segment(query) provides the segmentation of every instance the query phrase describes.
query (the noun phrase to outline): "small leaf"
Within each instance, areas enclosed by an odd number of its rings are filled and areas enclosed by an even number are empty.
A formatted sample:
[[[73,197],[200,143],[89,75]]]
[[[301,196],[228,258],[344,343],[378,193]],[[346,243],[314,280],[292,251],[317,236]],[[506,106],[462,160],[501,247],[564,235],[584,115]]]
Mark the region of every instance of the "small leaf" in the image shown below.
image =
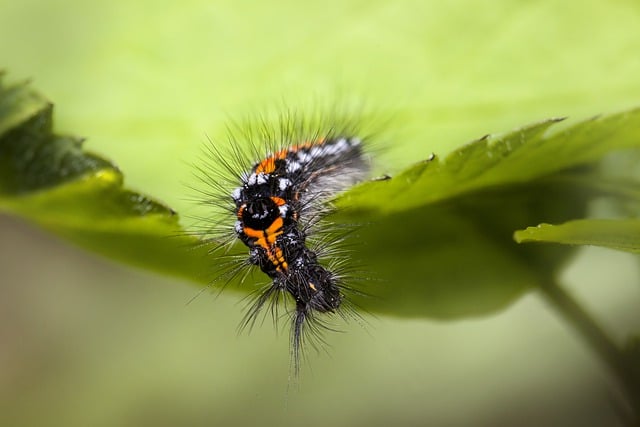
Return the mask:
[[[636,219],[611,220],[607,219],[585,219],[570,221],[559,225],[541,224],[535,227],[529,227],[523,230],[519,230],[514,233],[514,238],[518,243],[541,242],[558,243],[570,245],[587,245],[600,246],[635,253],[640,253],[640,220]]]

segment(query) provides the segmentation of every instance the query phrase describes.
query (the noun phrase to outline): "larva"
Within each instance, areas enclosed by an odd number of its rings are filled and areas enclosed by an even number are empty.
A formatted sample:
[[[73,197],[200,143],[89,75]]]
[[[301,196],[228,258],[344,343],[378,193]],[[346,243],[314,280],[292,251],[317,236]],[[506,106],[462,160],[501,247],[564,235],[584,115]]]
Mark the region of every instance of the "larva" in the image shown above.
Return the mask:
[[[319,333],[327,327],[322,317],[341,312],[345,305],[345,291],[350,288],[344,283],[344,261],[335,246],[341,238],[327,229],[331,227],[324,219],[333,209],[329,202],[338,193],[365,179],[369,171],[369,161],[363,149],[363,140],[352,127],[326,123],[324,127],[314,128],[311,123],[284,116],[274,129],[263,124],[258,128],[229,138],[227,150],[212,142],[207,153],[207,165],[199,169],[199,176],[208,187],[202,192],[208,196],[205,204],[215,207],[223,206],[234,215],[233,232],[229,234],[227,227],[216,227],[210,240],[214,245],[211,253],[228,266],[225,276],[228,280],[242,273],[247,266],[257,266],[271,281],[258,291],[240,327],[252,326],[266,303],[276,318],[279,306],[288,304],[283,299],[288,298],[293,308],[289,311],[291,326],[290,334],[292,365],[297,375],[303,345],[307,336],[319,338]],[[248,248],[248,255],[231,254],[225,262],[222,248],[229,248],[237,238]]]

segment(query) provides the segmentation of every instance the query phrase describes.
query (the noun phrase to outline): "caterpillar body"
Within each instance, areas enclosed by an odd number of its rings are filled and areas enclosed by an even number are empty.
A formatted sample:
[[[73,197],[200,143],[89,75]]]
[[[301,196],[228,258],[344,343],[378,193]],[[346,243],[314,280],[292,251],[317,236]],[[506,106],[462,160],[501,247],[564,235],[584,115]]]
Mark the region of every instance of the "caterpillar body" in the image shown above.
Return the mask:
[[[268,304],[277,319],[279,306],[292,307],[289,311],[291,326],[290,335],[292,365],[297,376],[303,344],[308,340],[314,345],[318,339],[322,330],[329,328],[322,316],[336,314],[354,313],[353,308],[345,298],[345,293],[351,289],[345,283],[346,260],[337,245],[341,239],[338,233],[331,233],[331,225],[325,221],[326,215],[334,210],[329,201],[335,195],[366,178],[369,170],[369,162],[364,152],[361,138],[346,130],[336,131],[331,125],[326,131],[281,127],[279,138],[270,133],[267,141],[256,141],[250,137],[252,145],[251,155],[261,150],[256,145],[272,146],[249,167],[248,153],[237,146],[232,147],[232,155],[214,146],[209,149],[211,167],[222,163],[227,173],[225,177],[208,172],[208,168],[200,170],[204,182],[215,187],[212,191],[205,191],[207,195],[218,194],[227,187],[226,203],[233,202],[226,207],[235,217],[233,238],[211,239],[217,243],[212,252],[227,246],[238,238],[248,249],[248,255],[234,255],[227,276],[235,276],[248,265],[257,267],[270,278],[270,283],[257,291],[241,325],[241,329],[253,325],[264,306]],[[209,201],[215,205],[223,201],[219,198]],[[227,185],[235,180],[235,188]],[[232,137],[231,143],[239,142]]]

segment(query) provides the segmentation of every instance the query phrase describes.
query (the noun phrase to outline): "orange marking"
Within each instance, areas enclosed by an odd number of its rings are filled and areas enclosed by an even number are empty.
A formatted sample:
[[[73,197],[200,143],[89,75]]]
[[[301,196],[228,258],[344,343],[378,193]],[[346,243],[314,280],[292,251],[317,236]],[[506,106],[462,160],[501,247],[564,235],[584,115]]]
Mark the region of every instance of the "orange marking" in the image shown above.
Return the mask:
[[[270,199],[278,206],[282,206],[286,204],[286,201],[283,199],[279,197],[271,197]]]
[[[266,250],[268,259],[276,266],[277,270],[282,271],[287,269],[288,265],[284,257],[282,249],[276,245],[276,238],[283,233],[283,219],[280,216],[271,223],[267,229],[263,230],[257,230],[247,227],[243,227],[243,232],[249,237],[255,239],[255,245],[259,246]]]
[[[281,150],[275,153],[271,156],[261,161],[255,168],[254,173],[264,173],[266,174],[275,172],[275,165],[277,160],[281,160],[286,158],[289,152],[294,153],[301,149],[305,148],[309,148],[315,145],[319,145],[325,143],[325,138],[320,138],[317,140],[295,145]]]
[[[282,234],[282,230],[284,221],[282,217],[277,217],[272,223],[265,231],[265,234],[272,235],[274,238]]]
[[[251,238],[258,239],[262,238],[264,235],[264,231],[260,230],[256,230],[248,227],[243,227],[243,231],[247,236]]]
[[[275,171],[275,164],[277,160],[285,159],[289,151],[292,151],[293,147],[289,149],[283,149],[277,152],[271,156],[263,160],[257,165],[255,169],[255,173],[271,173]]]
[[[275,169],[275,164],[276,158],[277,157],[274,156],[267,158],[262,161],[257,165],[255,169],[255,173],[272,173]]]

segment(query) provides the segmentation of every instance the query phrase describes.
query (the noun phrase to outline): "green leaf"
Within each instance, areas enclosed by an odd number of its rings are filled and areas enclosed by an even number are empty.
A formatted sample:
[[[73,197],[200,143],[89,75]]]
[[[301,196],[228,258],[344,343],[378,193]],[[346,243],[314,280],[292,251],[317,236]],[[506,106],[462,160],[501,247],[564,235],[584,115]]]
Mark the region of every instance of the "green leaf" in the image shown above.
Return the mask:
[[[482,189],[529,182],[582,165],[591,164],[601,159],[609,152],[640,146],[640,109],[585,121],[546,137],[544,133],[560,119],[553,119],[528,126],[497,138],[485,137],[450,153],[443,164],[437,159],[416,164],[389,181],[373,182],[360,186],[338,202],[341,207],[352,205],[361,210],[381,211],[388,213],[439,201]],[[385,199],[385,204],[379,202],[381,196]]]
[[[640,111],[635,111],[583,122],[551,135],[546,135],[557,119],[531,125],[495,138],[486,137],[466,145],[440,161],[438,157],[418,163],[389,180],[372,181],[357,186],[336,200],[338,212],[329,219],[337,223],[361,224],[355,233],[348,235],[346,244],[353,248],[353,265],[365,271],[357,288],[371,296],[351,296],[357,304],[372,312],[401,316],[451,318],[491,313],[508,305],[528,290],[534,288],[560,267],[571,249],[518,246],[511,238],[513,231],[532,223],[561,222],[584,216],[587,202],[594,196],[594,165],[605,153],[640,145]],[[2,90],[6,118],[22,116],[22,122],[0,118],[7,130],[0,137],[0,162],[3,166],[0,182],[0,210],[24,217],[82,246],[115,259],[207,284],[224,270],[223,260],[207,254],[208,247],[180,226],[177,214],[165,205],[123,187],[123,176],[112,163],[82,150],[80,139],[58,136],[52,132],[51,106],[22,84]],[[233,282],[244,294],[254,291],[255,284]],[[233,250],[246,255],[247,249],[238,244]],[[233,218],[210,217],[213,224]],[[14,92],[13,101],[5,96]]]
[[[52,134],[52,105],[23,83],[11,86],[0,85],[0,130],[0,210],[24,217],[55,233],[91,250],[121,261],[167,273],[193,278],[206,250],[195,247],[196,239],[185,235],[178,226],[178,216],[169,208],[142,195],[123,188],[123,175],[111,162],[82,150],[82,141],[76,138]]]
[[[571,245],[587,245],[600,246],[635,253],[640,253],[640,220],[636,219],[584,219],[571,221],[559,225],[541,224],[535,227],[529,227],[523,230],[519,230],[514,233],[514,239],[519,243],[539,242],[556,243]]]
[[[361,232],[361,240],[370,244],[360,251],[363,262],[378,267],[378,275],[388,284],[370,291],[381,298],[369,300],[359,299],[361,304],[381,312],[414,316],[427,312],[430,317],[446,317],[487,313],[505,306],[528,289],[534,288],[561,267],[568,253],[560,248],[531,248],[523,252],[511,240],[512,232],[535,222],[561,222],[585,216],[586,202],[598,194],[608,193],[606,187],[591,167],[608,152],[640,146],[640,109],[628,112],[585,121],[549,136],[545,132],[559,120],[551,120],[532,125],[496,138],[485,137],[453,152],[442,162],[436,158],[416,164],[390,180],[365,183],[348,192],[337,201],[343,220],[370,221],[376,225]],[[623,188],[616,187],[615,193],[625,192]]]

